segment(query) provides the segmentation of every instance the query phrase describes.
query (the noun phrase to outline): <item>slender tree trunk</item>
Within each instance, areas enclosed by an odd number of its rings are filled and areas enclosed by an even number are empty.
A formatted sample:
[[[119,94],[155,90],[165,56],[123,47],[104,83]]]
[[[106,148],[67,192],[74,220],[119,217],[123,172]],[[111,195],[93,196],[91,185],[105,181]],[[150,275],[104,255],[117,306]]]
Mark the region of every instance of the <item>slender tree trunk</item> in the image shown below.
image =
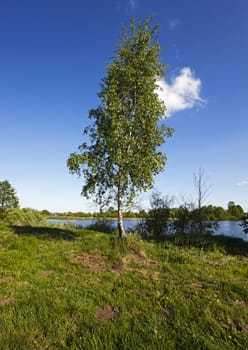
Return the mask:
[[[207,185],[207,180],[204,175],[204,170],[201,168],[199,168],[198,174],[194,174],[194,184],[198,197],[198,224],[199,234],[204,233],[205,228],[204,221],[203,208],[203,204],[207,197],[208,197],[209,191],[211,187]]]
[[[119,210],[118,208],[118,228],[119,236],[120,238],[124,238],[126,237],[126,233],[124,228],[123,223],[122,210],[121,209]]]
[[[121,187],[119,184],[118,193],[118,227],[119,237],[122,239],[126,237],[126,233],[123,224],[122,208],[121,191]]]

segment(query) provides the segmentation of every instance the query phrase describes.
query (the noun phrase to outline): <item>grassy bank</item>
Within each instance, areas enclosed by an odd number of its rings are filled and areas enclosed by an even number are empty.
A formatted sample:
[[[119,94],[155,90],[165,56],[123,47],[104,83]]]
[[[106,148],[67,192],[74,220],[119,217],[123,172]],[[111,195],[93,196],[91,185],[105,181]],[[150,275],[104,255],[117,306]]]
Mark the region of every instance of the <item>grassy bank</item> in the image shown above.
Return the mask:
[[[66,227],[11,227],[1,224],[0,230],[0,350],[11,349],[109,349],[248,349],[248,244],[239,240],[221,237],[172,237],[164,241],[145,241],[131,235],[126,242],[119,242],[117,238],[111,235]]]

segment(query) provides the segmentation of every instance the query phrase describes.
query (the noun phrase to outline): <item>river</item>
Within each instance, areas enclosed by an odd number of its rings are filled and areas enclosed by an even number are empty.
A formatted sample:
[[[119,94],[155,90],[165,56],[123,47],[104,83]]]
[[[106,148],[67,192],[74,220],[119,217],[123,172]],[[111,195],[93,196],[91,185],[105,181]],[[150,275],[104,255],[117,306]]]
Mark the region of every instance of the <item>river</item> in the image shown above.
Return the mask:
[[[243,233],[242,231],[242,227],[240,225],[241,221],[220,221],[219,224],[219,228],[215,233],[215,235],[220,235],[222,234],[226,236],[234,237],[243,239],[243,240],[248,242],[248,235]],[[72,220],[52,219],[48,219],[46,223],[57,224],[71,223],[77,226],[80,226],[85,227],[95,222],[97,220]],[[132,220],[125,220],[123,221],[124,227],[127,231],[133,229],[140,221],[139,219],[136,219]],[[117,224],[117,220],[110,220],[110,221],[116,228]]]

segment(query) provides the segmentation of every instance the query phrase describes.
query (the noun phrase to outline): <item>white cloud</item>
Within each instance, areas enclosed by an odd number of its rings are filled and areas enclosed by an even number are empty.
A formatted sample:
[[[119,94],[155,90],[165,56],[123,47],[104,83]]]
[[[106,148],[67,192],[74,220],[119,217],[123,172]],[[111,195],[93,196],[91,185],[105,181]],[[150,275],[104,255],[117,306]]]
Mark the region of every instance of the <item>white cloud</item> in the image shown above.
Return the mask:
[[[243,186],[248,186],[248,180],[241,180],[243,181],[238,181],[240,182],[236,183],[236,186],[242,187]]]
[[[200,95],[201,85],[201,80],[195,77],[192,71],[189,67],[185,67],[180,70],[180,74],[172,79],[171,83],[167,83],[164,79],[159,80],[157,83],[159,87],[156,92],[161,100],[164,101],[166,108],[166,116],[170,116],[176,112],[181,111],[192,108],[197,105],[202,105],[206,103],[206,100],[202,99]]]
[[[179,27],[180,22],[180,19],[176,18],[169,20],[168,25],[169,23],[169,29],[172,30],[176,28],[178,25]]]

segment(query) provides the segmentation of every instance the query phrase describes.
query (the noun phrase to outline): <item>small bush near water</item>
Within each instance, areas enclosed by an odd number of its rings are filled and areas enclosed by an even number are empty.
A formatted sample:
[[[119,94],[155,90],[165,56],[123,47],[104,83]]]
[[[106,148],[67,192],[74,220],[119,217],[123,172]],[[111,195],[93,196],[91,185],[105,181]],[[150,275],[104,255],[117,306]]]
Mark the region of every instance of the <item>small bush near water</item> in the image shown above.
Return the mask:
[[[43,225],[45,224],[45,220],[43,215],[38,211],[33,209],[26,208],[22,209],[14,208],[6,211],[5,216],[4,214],[3,220],[7,223],[11,225],[20,226],[28,225],[32,226],[37,225]]]
[[[111,221],[107,220],[98,220],[87,226],[86,225],[86,229],[100,232],[107,233],[113,233],[114,231],[113,223]]]
[[[243,220],[241,224],[242,228],[243,228],[243,232],[246,234],[248,234],[248,213],[246,213],[243,218]]]
[[[79,349],[96,350],[162,349],[191,350],[195,349],[240,350],[248,349],[248,289],[247,280],[248,244],[240,240],[226,237],[178,235],[160,237],[143,240],[137,235],[128,235],[126,240],[121,240],[116,236],[93,231],[73,228],[32,226],[8,226],[2,222],[0,228],[0,350],[54,350]]]
[[[183,204],[177,209],[176,218],[171,218],[173,210],[171,208],[171,204],[173,203],[173,199],[168,197],[162,197],[159,192],[153,192],[151,199],[151,209],[146,214],[143,220],[135,228],[137,232],[139,232],[145,236],[149,236],[158,237],[167,234],[197,234],[197,235],[213,233],[220,227],[217,221],[210,221],[202,211],[202,208],[194,208],[194,204]]]

